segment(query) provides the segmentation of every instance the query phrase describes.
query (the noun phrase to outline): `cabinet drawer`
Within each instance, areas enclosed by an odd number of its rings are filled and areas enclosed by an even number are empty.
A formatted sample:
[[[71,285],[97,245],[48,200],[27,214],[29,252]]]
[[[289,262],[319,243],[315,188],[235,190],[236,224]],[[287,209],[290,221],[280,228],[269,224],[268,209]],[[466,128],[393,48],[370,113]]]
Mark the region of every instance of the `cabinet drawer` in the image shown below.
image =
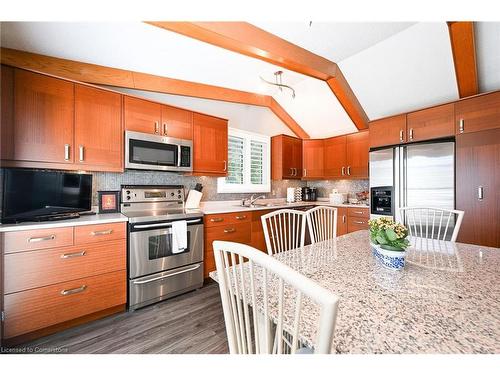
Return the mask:
[[[365,207],[361,208],[349,207],[348,210],[348,216],[350,217],[354,217],[368,219],[369,217],[369,208]]]
[[[6,295],[4,299],[5,316],[4,331],[5,338],[13,337],[60,323],[126,303],[126,271],[124,270],[92,277],[84,278],[49,286]]]
[[[227,241],[249,244],[251,240],[251,224],[249,221],[248,223],[232,224],[214,227],[206,229],[206,248],[212,248],[212,242],[216,240]]]
[[[224,226],[224,225],[251,222],[252,212],[232,212],[234,213],[215,214],[205,215],[205,227]]]
[[[368,229],[368,219],[358,217],[354,217],[350,216],[352,217],[348,217],[348,232],[354,232],[360,230],[364,230]]]
[[[4,292],[7,294],[81,278],[126,269],[126,239],[84,246],[80,245],[20,253],[6,254],[4,258],[5,270],[5,277]]]
[[[75,245],[79,245],[104,241],[108,241],[126,238],[126,225],[122,222],[117,223],[102,224],[79,226],[75,227]]]
[[[73,245],[73,227],[66,227],[62,228],[41,229],[3,233],[2,242],[5,254],[56,247]]]

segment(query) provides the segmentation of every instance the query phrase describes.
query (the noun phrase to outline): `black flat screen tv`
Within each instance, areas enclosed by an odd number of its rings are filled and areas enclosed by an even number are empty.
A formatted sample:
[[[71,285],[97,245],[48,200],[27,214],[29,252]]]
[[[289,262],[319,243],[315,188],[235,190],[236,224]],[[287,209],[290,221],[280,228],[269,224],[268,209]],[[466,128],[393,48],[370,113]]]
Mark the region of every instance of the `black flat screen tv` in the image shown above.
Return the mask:
[[[3,174],[2,209],[1,223],[12,223],[24,221],[36,221],[60,219],[82,211],[91,211],[92,181],[92,175],[57,171],[47,171],[23,169],[4,169]]]

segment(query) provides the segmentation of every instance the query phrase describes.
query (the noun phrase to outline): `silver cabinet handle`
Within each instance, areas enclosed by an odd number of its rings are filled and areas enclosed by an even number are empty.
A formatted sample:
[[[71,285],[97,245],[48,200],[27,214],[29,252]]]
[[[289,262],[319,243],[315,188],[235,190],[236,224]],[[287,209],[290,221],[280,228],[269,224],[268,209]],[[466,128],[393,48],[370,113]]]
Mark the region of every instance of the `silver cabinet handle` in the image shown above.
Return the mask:
[[[460,119],[459,122],[459,133],[464,133],[464,119]]]
[[[213,222],[221,222],[225,219],[221,218],[211,218],[210,221]]]
[[[167,135],[168,127],[167,123],[164,123],[163,126],[163,134],[166,135]]]
[[[77,288],[72,289],[64,290],[61,291],[60,294],[66,296],[66,295],[70,295],[82,292],[88,287],[85,285],[83,285]]]
[[[349,165],[347,168],[347,175],[351,175],[350,171],[351,167]]]
[[[402,130],[400,130],[399,135],[400,142],[404,142],[404,131]]]
[[[155,121],[155,133],[158,134],[159,132],[159,122],[157,121]]]
[[[172,226],[172,223],[159,223],[155,224],[150,224],[138,225],[134,225],[133,229],[157,228],[155,227],[165,227]],[[200,223],[201,221],[201,219],[197,219],[195,220],[187,220],[186,222],[187,224]]]
[[[479,200],[483,200],[484,196],[484,190],[483,186],[478,186],[477,195],[477,199]]]
[[[362,211],[353,211],[353,213],[360,214],[364,214],[364,212]]]
[[[27,242],[32,243],[40,242],[44,241],[53,240],[56,238],[56,235],[52,234],[54,235],[51,235],[43,237],[32,237],[27,239]]]
[[[243,216],[236,216],[235,218],[238,220],[242,220],[247,218],[247,216],[245,215],[241,215]]]
[[[294,176],[294,168],[290,168],[291,171],[290,176]]]
[[[133,284],[138,285],[144,284],[160,280],[188,272],[193,271],[199,268],[201,264],[197,264],[187,269],[181,270],[167,274],[162,276],[156,277],[150,279],[137,281],[134,281]]]
[[[352,221],[356,224],[365,224],[365,222],[361,221]]]
[[[227,171],[227,162],[228,161],[224,160],[224,167],[223,171]]]
[[[70,160],[70,146],[69,144],[65,144],[64,147],[64,159],[66,160]]]
[[[345,167],[343,166],[341,170],[341,175],[344,176],[345,174]]]
[[[345,223],[346,221],[346,215],[343,215],[342,218],[342,222]]]
[[[410,128],[409,131],[409,140],[413,140],[413,128]]]
[[[79,147],[79,161],[82,162],[84,161],[84,147],[85,146],[81,145]]]
[[[304,167],[303,174],[303,176],[306,177],[307,175],[307,171]]]
[[[113,233],[113,231],[112,229],[108,229],[108,230],[97,231],[93,231],[92,230],[91,235],[96,236],[104,235],[108,235],[112,233]]]
[[[298,176],[298,169],[296,168],[294,168],[295,172],[294,176]]]
[[[234,228],[227,228],[229,229],[224,229],[224,233],[233,233],[237,230]]]
[[[78,252],[62,254],[61,257],[62,259],[66,259],[71,258],[84,256],[86,255],[86,251],[80,251],[82,252]]]

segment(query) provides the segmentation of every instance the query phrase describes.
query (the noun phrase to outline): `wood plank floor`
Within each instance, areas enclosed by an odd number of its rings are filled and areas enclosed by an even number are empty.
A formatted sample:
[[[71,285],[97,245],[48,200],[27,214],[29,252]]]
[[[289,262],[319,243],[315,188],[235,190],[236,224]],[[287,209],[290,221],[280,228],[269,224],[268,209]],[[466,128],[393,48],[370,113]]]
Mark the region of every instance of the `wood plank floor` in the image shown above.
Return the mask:
[[[38,352],[48,351],[58,347],[62,353],[80,353],[84,354],[101,353],[134,353],[197,354],[228,353],[227,341],[218,285],[211,283],[198,290],[156,304],[133,312],[122,313],[61,332],[20,346],[25,347],[37,348]]]

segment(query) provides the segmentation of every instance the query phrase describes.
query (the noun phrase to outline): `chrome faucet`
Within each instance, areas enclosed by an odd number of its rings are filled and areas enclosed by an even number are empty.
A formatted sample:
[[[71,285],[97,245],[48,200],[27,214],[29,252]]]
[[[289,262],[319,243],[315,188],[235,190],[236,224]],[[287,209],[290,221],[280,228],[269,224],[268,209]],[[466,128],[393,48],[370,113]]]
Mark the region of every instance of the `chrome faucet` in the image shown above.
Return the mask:
[[[255,198],[254,199],[254,195],[252,195],[250,199],[249,205],[252,206],[255,202],[256,201],[260,199],[265,199],[266,197],[265,195],[261,195]]]

